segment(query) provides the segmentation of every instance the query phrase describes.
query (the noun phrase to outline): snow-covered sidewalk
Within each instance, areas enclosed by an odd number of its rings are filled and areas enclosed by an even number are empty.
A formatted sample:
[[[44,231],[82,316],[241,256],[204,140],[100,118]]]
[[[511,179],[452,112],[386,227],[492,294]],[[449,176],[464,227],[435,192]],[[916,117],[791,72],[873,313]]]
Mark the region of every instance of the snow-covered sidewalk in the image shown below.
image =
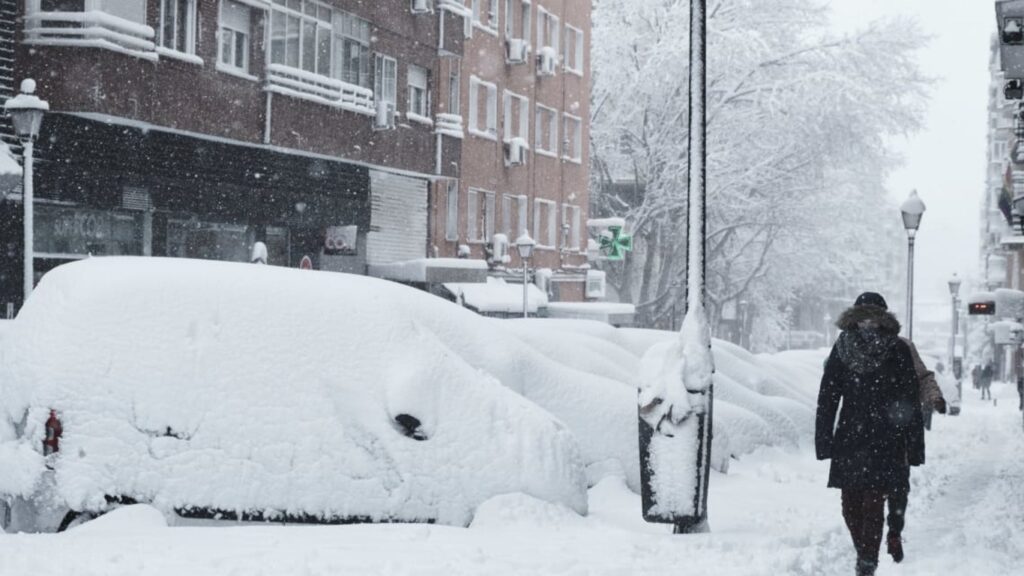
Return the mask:
[[[838,492],[824,488],[828,464],[815,461],[809,445],[798,450],[762,449],[734,463],[729,474],[713,476],[710,506],[712,534],[672,537],[666,527],[647,525],[640,518],[640,501],[619,479],[606,479],[590,491],[590,515],[583,519],[567,509],[518,495],[501,496],[483,505],[470,529],[420,525],[163,527],[161,520],[140,510],[122,510],[96,522],[59,535],[0,535],[0,574],[176,576],[188,575],[452,575],[581,575],[685,574],[845,576],[852,573],[853,551],[840,517]],[[952,574],[997,575],[1014,573],[1024,549],[1024,436],[1014,388],[998,385],[992,389],[999,405],[977,401],[974,390],[966,390],[963,414],[958,417],[936,417],[928,439],[928,465],[915,470],[906,536],[907,560],[896,566],[883,553],[879,576]]]

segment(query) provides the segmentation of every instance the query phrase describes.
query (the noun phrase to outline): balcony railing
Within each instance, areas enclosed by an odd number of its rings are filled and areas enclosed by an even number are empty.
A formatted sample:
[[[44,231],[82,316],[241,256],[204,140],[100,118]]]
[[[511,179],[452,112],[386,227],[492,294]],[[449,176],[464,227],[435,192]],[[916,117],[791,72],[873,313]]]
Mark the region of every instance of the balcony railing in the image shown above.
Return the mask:
[[[96,10],[81,12],[37,12],[26,15],[25,43],[35,45],[93,47],[104,48],[155,61],[158,57],[153,40],[156,32],[150,27]]]
[[[437,133],[448,136],[461,139],[464,135],[463,119],[460,115],[444,113],[437,113],[435,125]]]
[[[280,64],[269,64],[267,68],[267,90],[271,92],[312,101],[372,117],[376,110],[374,103],[374,94],[372,90],[331,78]]]

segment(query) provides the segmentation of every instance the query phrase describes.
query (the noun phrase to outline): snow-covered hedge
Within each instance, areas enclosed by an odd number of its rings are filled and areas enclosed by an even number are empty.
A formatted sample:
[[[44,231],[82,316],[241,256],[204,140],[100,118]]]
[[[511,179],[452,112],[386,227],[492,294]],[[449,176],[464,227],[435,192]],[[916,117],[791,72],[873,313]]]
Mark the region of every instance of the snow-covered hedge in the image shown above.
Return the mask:
[[[428,294],[395,284],[363,277],[260,266],[174,259],[96,258],[60,267],[47,274],[6,335],[0,359],[0,403],[6,427],[0,427],[0,492],[19,494],[41,469],[30,457],[41,445],[50,408],[58,410],[64,429],[59,456],[52,461],[57,502],[78,510],[104,509],[106,495],[130,497],[165,509],[194,506],[236,512],[413,520],[432,519],[449,524],[467,524],[476,505],[499,493],[522,492],[586,512],[586,482],[577,442],[563,423],[465,361],[452,334],[437,333],[465,325],[466,338],[488,346],[480,317]],[[420,420],[423,442],[406,436],[395,417],[406,413]],[[12,439],[11,423],[26,422],[21,439]],[[525,361],[509,358],[509,370]]]

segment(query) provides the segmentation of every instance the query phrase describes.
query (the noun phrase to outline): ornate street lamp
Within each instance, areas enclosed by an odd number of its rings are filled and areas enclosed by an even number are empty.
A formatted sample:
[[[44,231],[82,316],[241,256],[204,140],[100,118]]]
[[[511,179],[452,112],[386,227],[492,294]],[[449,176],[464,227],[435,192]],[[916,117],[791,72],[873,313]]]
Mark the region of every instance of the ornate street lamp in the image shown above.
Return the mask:
[[[34,142],[39,134],[44,113],[50,109],[48,103],[35,95],[36,83],[31,79],[24,79],[21,84],[21,90],[19,94],[7,100],[4,106],[12,121],[16,133],[23,146],[23,191],[22,196],[24,215],[23,219],[24,231],[24,300],[28,299],[34,287],[34,222],[33,205],[34,201],[33,184],[33,156]]]
[[[926,209],[925,205],[918,196],[917,191],[913,190],[910,195],[900,208],[904,225],[908,238],[908,257],[906,313],[907,338],[913,340],[913,287],[914,265],[914,251],[915,239],[923,214]]]
[[[961,281],[955,273],[954,276],[948,281],[948,285],[952,302],[952,332],[950,340],[950,366],[952,370],[955,366],[956,352],[956,341],[959,330],[958,299],[958,295],[961,284]]]
[[[528,279],[529,261],[532,257],[532,255],[536,242],[529,236],[528,231],[524,230],[523,234],[516,240],[516,247],[522,262],[523,268],[523,318],[528,318]]]

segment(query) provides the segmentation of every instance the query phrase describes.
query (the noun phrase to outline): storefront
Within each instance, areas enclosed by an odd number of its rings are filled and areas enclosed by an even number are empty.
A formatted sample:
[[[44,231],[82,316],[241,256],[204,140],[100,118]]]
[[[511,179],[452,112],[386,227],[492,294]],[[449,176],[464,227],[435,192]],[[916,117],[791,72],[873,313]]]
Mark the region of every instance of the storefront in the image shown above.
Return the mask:
[[[166,256],[248,262],[255,241],[266,243],[269,264],[296,267],[307,255],[315,268],[366,273],[368,234],[371,230],[370,169],[340,161],[137,126],[116,124],[109,120],[69,114],[49,115],[37,147],[34,245],[36,280],[57,265],[91,256]],[[21,306],[22,210],[20,196],[8,195],[0,203],[0,317]]]

